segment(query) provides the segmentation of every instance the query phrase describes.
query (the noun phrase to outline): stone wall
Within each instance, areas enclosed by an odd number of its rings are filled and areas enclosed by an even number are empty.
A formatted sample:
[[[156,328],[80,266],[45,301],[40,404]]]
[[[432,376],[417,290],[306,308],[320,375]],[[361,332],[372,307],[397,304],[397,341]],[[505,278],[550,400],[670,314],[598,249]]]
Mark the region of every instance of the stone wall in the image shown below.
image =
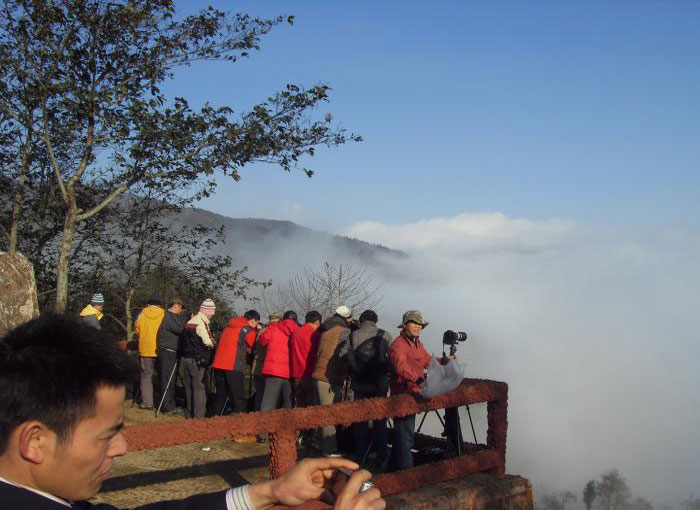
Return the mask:
[[[501,478],[485,473],[477,473],[466,477],[397,494],[387,497],[387,508],[407,510],[533,510],[533,499],[532,486],[528,480],[519,476],[507,475]]]
[[[38,315],[39,311],[34,270],[32,265],[27,258],[20,254],[11,254],[0,251],[0,337],[4,336],[6,332]]]

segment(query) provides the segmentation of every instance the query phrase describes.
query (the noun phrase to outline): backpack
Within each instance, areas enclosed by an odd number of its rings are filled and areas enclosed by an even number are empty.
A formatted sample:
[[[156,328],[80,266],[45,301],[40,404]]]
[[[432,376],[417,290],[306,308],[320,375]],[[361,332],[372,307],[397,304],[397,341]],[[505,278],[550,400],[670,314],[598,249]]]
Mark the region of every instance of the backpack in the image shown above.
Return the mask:
[[[384,336],[385,330],[378,329],[376,335],[366,340],[356,347],[348,352],[347,357],[352,377],[357,379],[366,380],[375,379],[376,376],[386,372],[386,348],[382,353],[381,342],[385,342]]]

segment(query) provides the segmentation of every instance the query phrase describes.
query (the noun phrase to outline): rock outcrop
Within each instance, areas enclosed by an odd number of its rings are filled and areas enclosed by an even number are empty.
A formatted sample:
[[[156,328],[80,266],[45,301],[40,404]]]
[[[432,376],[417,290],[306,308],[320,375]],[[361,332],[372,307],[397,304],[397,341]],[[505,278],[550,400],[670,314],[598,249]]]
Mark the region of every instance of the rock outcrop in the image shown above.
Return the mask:
[[[27,258],[20,254],[0,253],[0,337],[13,328],[37,316],[39,311],[34,270],[32,265]]]

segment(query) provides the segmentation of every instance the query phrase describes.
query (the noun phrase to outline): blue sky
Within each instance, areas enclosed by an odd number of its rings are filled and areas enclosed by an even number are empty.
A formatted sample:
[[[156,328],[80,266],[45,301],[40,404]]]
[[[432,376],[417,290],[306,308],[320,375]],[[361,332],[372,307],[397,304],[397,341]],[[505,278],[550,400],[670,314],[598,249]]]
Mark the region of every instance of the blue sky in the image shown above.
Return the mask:
[[[509,217],[542,220],[561,217],[581,223],[627,225],[697,225],[700,182],[698,167],[700,125],[699,2],[435,2],[262,2],[214,2],[217,7],[258,15],[295,14],[295,26],[280,26],[262,41],[262,49],[248,60],[233,64],[207,64],[180,71],[171,87],[197,103],[205,100],[242,109],[290,83],[313,84],[324,82],[333,86],[331,102],[318,113],[332,112],[338,121],[364,137],[364,142],[324,151],[304,163],[318,172],[310,181],[300,172],[290,175],[276,168],[263,166],[245,168],[240,183],[221,181],[218,194],[201,206],[232,217],[253,216],[294,220],[311,227],[337,230],[359,221],[372,220],[395,224],[471,212],[501,212]],[[185,14],[207,3],[178,2],[178,11]]]
[[[317,172],[312,179],[265,165],[243,169],[241,182],[221,181],[216,195],[200,205],[227,216],[284,219],[404,250],[410,258],[390,261],[388,274],[376,274],[385,299],[378,310],[382,327],[392,328],[405,310],[420,308],[432,324],[421,338],[435,351],[445,329],[467,330],[471,339],[462,350],[474,376],[507,381],[510,385],[508,470],[554,489],[579,490],[584,482],[615,466],[628,477],[633,493],[673,505],[697,492],[699,407],[690,405],[700,384],[697,308],[700,248],[700,99],[700,2],[586,1],[419,2],[237,2],[234,9],[260,16],[296,14],[296,25],[279,27],[263,41],[262,51],[237,64],[206,64],[179,72],[171,89],[193,100],[244,109],[290,83],[328,83],[334,88],[330,104],[321,109],[364,137],[364,142],[323,151],[305,163]],[[256,277],[282,284],[294,273],[325,261],[324,247],[287,239],[280,251],[254,248],[242,260]],[[203,2],[178,2],[183,14]]]

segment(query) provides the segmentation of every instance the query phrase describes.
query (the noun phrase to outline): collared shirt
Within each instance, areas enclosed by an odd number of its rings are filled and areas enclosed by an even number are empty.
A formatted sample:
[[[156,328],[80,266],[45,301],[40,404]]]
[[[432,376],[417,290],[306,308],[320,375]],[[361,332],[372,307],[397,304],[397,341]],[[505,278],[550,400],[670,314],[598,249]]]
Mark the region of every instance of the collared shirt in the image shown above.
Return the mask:
[[[226,500],[227,510],[255,510],[249,495],[249,484],[243,486],[229,489],[226,494]],[[56,502],[69,508],[73,507],[72,503],[40,490],[25,486],[0,477],[0,481],[16,487],[30,491],[38,495]]]

